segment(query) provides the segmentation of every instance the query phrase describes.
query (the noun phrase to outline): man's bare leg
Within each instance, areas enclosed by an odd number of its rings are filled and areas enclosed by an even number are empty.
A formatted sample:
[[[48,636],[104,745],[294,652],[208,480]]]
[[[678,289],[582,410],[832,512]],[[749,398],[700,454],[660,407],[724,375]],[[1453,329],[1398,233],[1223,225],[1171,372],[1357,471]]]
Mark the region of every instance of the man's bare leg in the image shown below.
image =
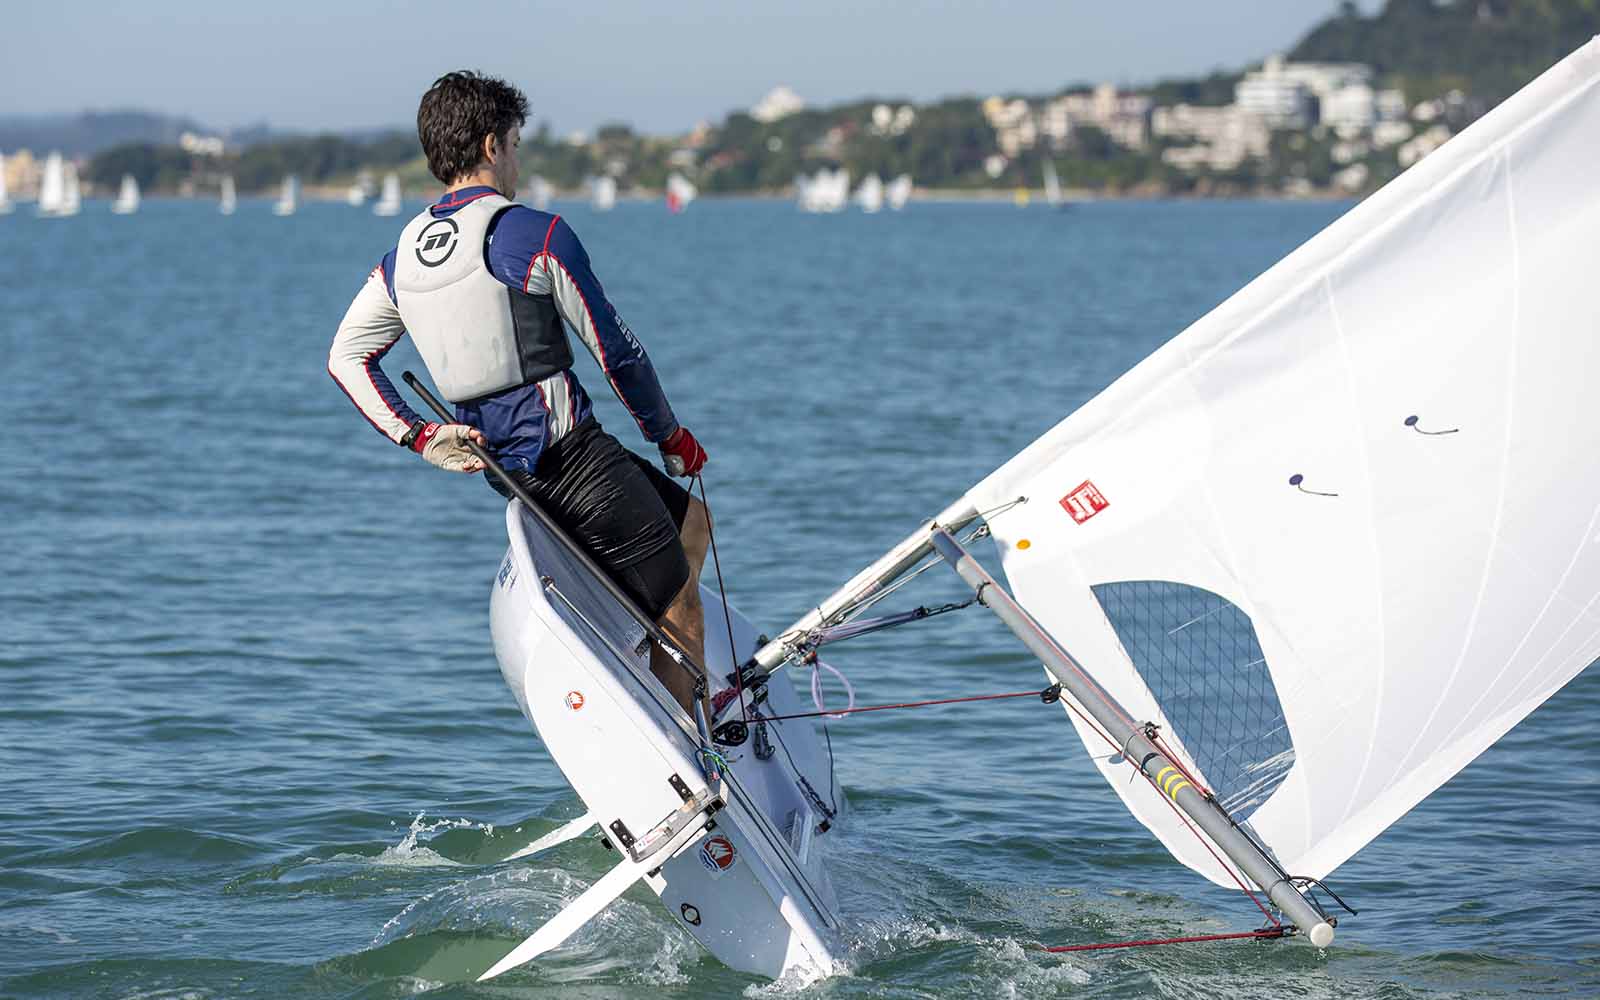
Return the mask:
[[[692,496],[679,533],[690,568],[689,578],[657,622],[671,639],[697,663],[704,663],[704,617],[699,582],[710,534],[709,516],[705,506]],[[678,665],[658,646],[651,646],[651,671],[692,718],[695,682],[688,672]]]

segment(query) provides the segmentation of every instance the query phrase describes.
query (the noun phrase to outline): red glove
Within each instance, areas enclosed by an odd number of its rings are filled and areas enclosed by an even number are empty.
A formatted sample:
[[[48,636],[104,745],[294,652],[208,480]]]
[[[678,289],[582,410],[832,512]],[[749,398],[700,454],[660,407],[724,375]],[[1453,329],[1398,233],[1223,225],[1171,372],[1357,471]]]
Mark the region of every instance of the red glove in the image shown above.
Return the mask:
[[[664,441],[659,444],[664,466],[670,475],[692,477],[698,475],[708,459],[707,454],[687,428],[680,426]]]

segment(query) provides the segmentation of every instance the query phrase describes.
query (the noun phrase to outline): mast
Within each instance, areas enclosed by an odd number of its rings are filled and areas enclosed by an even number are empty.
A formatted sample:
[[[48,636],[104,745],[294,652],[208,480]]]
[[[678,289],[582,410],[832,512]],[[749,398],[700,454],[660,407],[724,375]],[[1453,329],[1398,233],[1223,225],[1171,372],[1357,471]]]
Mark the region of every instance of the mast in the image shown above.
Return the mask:
[[[786,629],[776,639],[766,642],[754,655],[750,662],[756,669],[756,679],[768,676],[777,671],[796,651],[796,642],[817,627],[834,623],[894,580],[908,571],[934,550],[929,531],[941,525],[953,531],[959,530],[980,516],[970,501],[964,499],[956,502],[899,543]]]
[[[1158,783],[1166,795],[1298,927],[1306,932],[1312,944],[1320,948],[1330,945],[1334,936],[1333,922],[1312,904],[1254,842],[1244,835],[1220,806],[1183,777],[1183,767],[1155,746],[1141,725],[1130,723],[1130,716],[1093,682],[1011,595],[964,549],[945,526],[933,524],[927,542],[972,587],[981,604],[990,609],[1041,661],[1052,678],[1089,714],[1106,735],[1117,741],[1124,760]]]

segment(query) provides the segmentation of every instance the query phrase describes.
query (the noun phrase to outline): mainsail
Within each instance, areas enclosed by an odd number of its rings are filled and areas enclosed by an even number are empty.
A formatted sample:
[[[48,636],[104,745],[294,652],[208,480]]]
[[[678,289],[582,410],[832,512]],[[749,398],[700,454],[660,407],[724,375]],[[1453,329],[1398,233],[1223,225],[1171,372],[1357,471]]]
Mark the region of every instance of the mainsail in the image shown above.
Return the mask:
[[[1290,874],[1323,878],[1600,656],[1600,404],[1600,297],[1593,292],[1594,248],[1600,244],[1600,38],[1577,51],[1205,316],[967,493],[973,510],[1005,509],[988,520],[1017,600],[1133,716],[1157,723],[1163,740]],[[1075,716],[1081,738],[1129,807],[1181,861],[1222,885],[1236,884],[1148,781],[1132,781],[1113,747]]]

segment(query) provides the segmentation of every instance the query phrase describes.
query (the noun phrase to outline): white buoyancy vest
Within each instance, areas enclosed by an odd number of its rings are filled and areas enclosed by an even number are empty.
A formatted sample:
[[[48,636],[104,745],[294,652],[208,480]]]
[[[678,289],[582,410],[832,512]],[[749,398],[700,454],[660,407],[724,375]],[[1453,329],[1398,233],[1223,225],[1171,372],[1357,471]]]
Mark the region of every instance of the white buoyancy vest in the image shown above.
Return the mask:
[[[394,276],[395,299],[402,319],[441,394],[452,402],[464,402],[537,381],[570,367],[574,356],[552,297],[534,296],[504,284],[491,273],[486,260],[486,235],[494,219],[514,203],[499,195],[488,195],[471,202],[447,217],[436,217],[426,209],[405,227],[397,246]]]

